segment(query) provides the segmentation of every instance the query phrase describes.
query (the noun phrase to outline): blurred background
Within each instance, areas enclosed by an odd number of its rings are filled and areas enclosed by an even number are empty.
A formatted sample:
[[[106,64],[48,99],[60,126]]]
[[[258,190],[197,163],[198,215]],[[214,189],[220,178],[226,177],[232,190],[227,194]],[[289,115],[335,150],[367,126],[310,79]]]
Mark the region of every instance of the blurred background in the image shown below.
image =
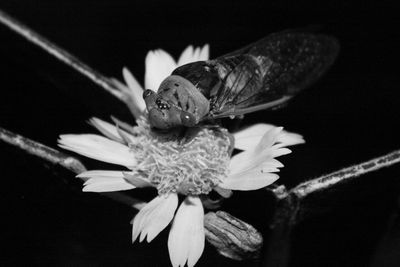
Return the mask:
[[[278,183],[290,188],[305,180],[399,149],[399,83],[397,50],[399,46],[398,25],[400,21],[394,5],[380,1],[325,1],[316,4],[284,1],[199,1],[192,3],[112,0],[22,1],[1,0],[0,8],[106,75],[122,79],[122,67],[127,66],[141,83],[144,77],[144,59],[149,50],[163,48],[177,58],[186,46],[210,44],[211,58],[230,52],[274,32],[286,29],[307,27],[318,28],[318,32],[335,36],[342,46],[337,61],[321,80],[297,97],[285,109],[249,114],[242,122],[243,126],[257,122],[272,123],[303,135],[308,143],[293,148],[293,153],[280,159],[285,164]],[[129,223],[134,214],[132,209],[95,194],[81,192],[81,183],[62,170],[52,168],[4,143],[0,143],[3,227],[1,236],[6,249],[1,252],[2,265],[63,266],[81,265],[98,266],[169,266],[166,230],[150,244],[131,244],[131,227]],[[287,260],[289,266],[400,266],[400,229],[391,227],[397,218],[400,168],[395,166],[339,186],[328,193],[309,198],[304,212],[314,214],[296,227],[291,236],[291,253]],[[0,126],[55,148],[58,134],[95,132],[86,122],[92,115],[107,120],[113,115],[132,124],[134,120],[124,105],[89,81],[0,25]],[[269,226],[275,202],[262,189],[255,192],[239,192],[223,204],[222,209],[255,226],[269,240]],[[221,256],[208,244],[197,266],[259,266],[257,261],[236,262]],[[83,162],[90,168],[106,166],[82,157]],[[138,193],[134,196],[151,199],[153,192]]]

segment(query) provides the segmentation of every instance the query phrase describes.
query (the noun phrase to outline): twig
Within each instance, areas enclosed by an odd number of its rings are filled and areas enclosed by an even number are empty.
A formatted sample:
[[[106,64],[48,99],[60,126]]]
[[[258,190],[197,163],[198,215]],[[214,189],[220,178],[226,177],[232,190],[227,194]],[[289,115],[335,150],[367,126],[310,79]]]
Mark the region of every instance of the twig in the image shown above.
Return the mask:
[[[397,150],[382,156],[372,159],[368,161],[345,168],[339,170],[334,172],[305,182],[298,185],[289,192],[295,195],[300,198],[304,197],[314,192],[322,190],[329,188],[334,185],[380,169],[386,167],[393,165],[400,162],[400,150]]]
[[[12,132],[0,127],[0,140],[19,148],[32,155],[36,156],[45,160],[46,161],[56,165],[57,164],[77,174],[78,174],[87,170],[80,161],[75,158],[66,155],[54,149]]]
[[[102,74],[97,71],[93,69],[65,50],[50,41],[19,21],[15,19],[0,9],[0,23],[6,26],[13,31],[26,39],[30,42],[36,45],[41,48],[48,53],[88,78],[114,96],[120,100],[125,102],[123,94],[119,90],[116,86],[114,82]]]

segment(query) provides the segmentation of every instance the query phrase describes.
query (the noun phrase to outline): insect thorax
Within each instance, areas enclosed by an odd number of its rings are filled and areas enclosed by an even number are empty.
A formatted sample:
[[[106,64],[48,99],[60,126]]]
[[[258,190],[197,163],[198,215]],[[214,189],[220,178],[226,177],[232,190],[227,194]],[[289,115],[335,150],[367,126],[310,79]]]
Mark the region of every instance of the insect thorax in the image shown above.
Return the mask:
[[[158,95],[163,99],[167,101],[178,109],[185,113],[191,114],[194,117],[196,125],[209,111],[209,102],[207,98],[202,94],[194,84],[185,78],[181,76],[177,75],[171,75],[164,80],[161,84],[158,91]]]
[[[212,98],[212,96],[216,94],[216,92],[219,88],[221,81],[217,71],[214,64],[210,63],[213,61],[197,61],[199,62],[190,63],[177,68],[173,71],[172,75],[177,75],[182,77],[191,82],[196,88],[199,91],[208,99]]]

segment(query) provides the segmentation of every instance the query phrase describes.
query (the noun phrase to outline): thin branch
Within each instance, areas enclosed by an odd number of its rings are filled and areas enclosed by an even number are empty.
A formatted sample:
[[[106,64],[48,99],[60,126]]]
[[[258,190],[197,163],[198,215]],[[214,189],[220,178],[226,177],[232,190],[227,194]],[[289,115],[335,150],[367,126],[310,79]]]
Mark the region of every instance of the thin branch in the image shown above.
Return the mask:
[[[0,22],[14,32],[23,37],[30,42],[41,48],[46,52],[63,62],[70,67],[88,78],[114,96],[125,103],[123,93],[121,93],[113,81],[97,71],[90,67],[68,52],[62,48],[53,43],[30,28],[1,10],[0,11]]]
[[[400,162],[400,150],[397,150],[382,156],[372,159],[368,161],[345,168],[339,170],[334,172],[302,183],[294,188],[289,192],[295,194],[298,198],[304,197],[311,193],[329,188],[337,184],[354,178],[383,168],[388,167]]]
[[[12,132],[0,127],[0,140],[5,142],[18,148],[23,150],[29,154],[36,156],[46,161],[56,165],[57,164],[77,174],[78,174],[87,170],[80,161],[75,158],[69,156],[60,152],[59,151],[27,138]]]

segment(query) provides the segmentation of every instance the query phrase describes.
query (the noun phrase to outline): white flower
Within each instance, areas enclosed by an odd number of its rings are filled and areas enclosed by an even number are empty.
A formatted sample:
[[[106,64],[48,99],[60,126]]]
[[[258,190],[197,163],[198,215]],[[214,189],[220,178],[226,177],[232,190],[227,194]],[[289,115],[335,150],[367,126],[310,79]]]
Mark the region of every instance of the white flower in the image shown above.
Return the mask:
[[[264,124],[256,124],[233,135],[234,143],[232,143],[232,135],[222,128],[213,129],[203,128],[190,141],[182,142],[172,132],[168,135],[160,135],[152,131],[145,117],[138,113],[137,119],[138,126],[133,127],[118,121],[116,126],[96,118],[90,121],[105,137],[93,134],[71,135],[61,135],[59,141],[60,146],[85,156],[125,167],[121,171],[94,170],[81,173],[77,177],[86,178],[83,191],[106,192],[146,187],[155,187],[159,195],[143,207],[133,219],[132,242],[137,239],[151,241],[172,222],[168,240],[168,248],[172,266],[194,266],[203,252],[205,239],[203,222],[204,216],[203,206],[199,197],[214,190],[220,193],[232,190],[256,190],[269,185],[280,177],[276,174],[283,165],[276,158],[291,152],[286,146],[304,143],[301,135],[286,132],[280,127]],[[165,52],[161,50],[147,54],[146,62],[146,72],[145,85],[155,88],[176,66],[176,62]],[[124,68],[124,77],[134,97],[136,97],[137,110],[143,111],[145,107],[141,95],[142,88],[128,71]],[[178,65],[193,60],[206,59],[208,55],[208,45],[201,50],[188,47],[179,59]],[[243,151],[231,157],[232,144],[235,148]],[[183,202],[178,206],[178,193],[186,196]]]

